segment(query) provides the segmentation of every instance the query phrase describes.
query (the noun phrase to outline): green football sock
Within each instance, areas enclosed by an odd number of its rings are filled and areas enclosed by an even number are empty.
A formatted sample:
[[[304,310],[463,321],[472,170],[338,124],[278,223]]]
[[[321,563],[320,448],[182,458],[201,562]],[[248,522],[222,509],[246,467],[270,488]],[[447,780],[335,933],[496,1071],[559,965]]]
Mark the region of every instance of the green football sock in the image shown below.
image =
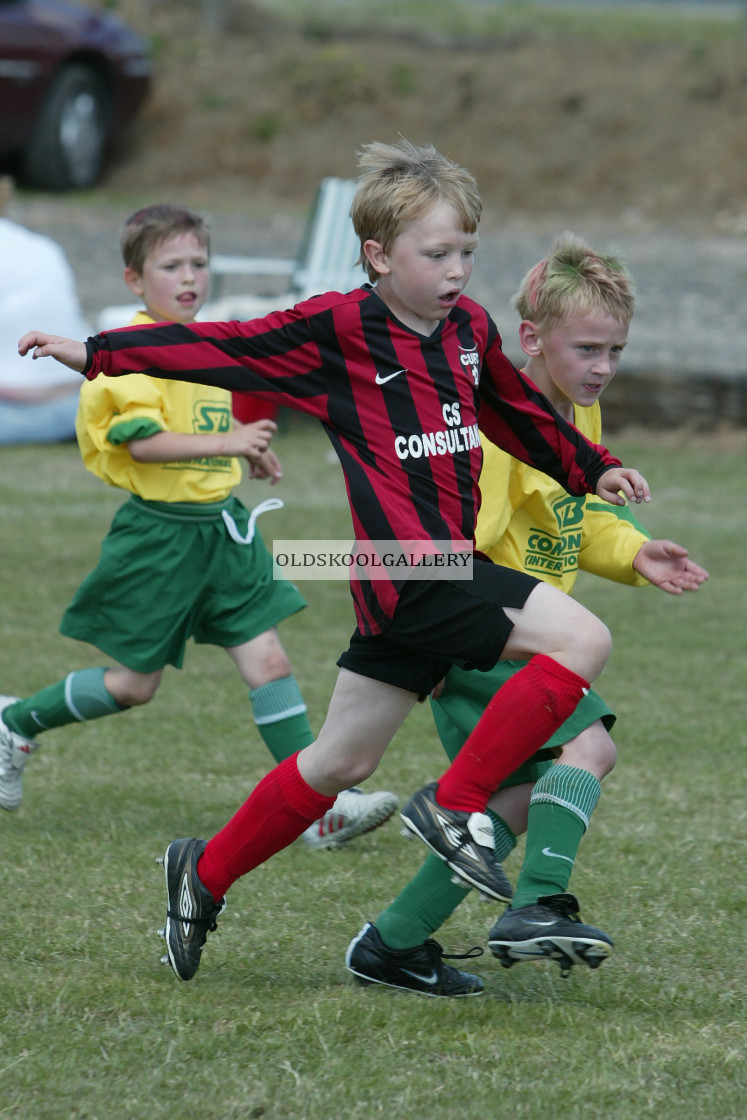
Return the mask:
[[[453,873],[446,863],[434,854],[430,853],[419,871],[403,889],[394,901],[376,920],[375,925],[384,943],[392,949],[407,949],[421,944],[447,920],[470,891],[451,882]]]
[[[283,761],[312,742],[314,738],[306,713],[306,706],[298,684],[293,676],[289,675],[251,690],[250,694],[255,722],[262,737],[276,763]]]
[[[452,883],[453,871],[436,855],[429,855],[420,870],[376,921],[375,925],[384,943],[392,949],[405,949],[421,944],[446,922],[471,889]],[[495,854],[498,861],[503,862],[517,844],[513,833],[499,816],[489,811],[494,827],[496,839]]]
[[[495,859],[500,863],[504,862],[516,846],[517,840],[514,833],[502,818],[488,807],[487,814],[493,824],[494,846]]]
[[[534,904],[542,896],[566,892],[569,883],[579,845],[601,793],[601,785],[597,778],[587,770],[559,764],[554,766],[535,784],[529,807],[525,857],[511,904],[511,909]]]
[[[76,722],[85,722],[127,710],[117,702],[104,685],[105,668],[94,668],[72,672],[62,680],[41,690],[36,693],[9,706],[4,710],[3,720],[11,730],[31,740],[44,731]]]

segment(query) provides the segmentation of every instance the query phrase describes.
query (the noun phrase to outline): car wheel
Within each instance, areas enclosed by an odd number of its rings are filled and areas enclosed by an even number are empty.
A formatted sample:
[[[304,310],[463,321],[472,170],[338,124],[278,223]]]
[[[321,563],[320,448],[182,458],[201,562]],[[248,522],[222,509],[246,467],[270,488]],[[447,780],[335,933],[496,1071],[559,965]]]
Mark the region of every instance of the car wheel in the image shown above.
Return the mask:
[[[87,66],[76,64],[63,68],[55,79],[42,106],[24,157],[23,180],[28,187],[56,191],[89,187],[95,183],[101,171],[106,151],[110,116],[108,92],[102,79]]]

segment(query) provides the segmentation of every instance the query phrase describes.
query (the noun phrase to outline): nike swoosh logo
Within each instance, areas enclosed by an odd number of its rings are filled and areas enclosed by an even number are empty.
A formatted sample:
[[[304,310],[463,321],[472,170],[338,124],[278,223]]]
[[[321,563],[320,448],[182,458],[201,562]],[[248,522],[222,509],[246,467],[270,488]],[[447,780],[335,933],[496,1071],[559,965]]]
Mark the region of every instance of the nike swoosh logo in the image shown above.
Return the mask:
[[[542,849],[542,854],[548,857],[562,859],[574,864],[575,860],[562,854],[554,853],[548,846]]]
[[[403,973],[423,983],[433,986],[438,982],[438,976],[435,970],[429,975],[423,975],[407,969],[400,969]]]
[[[375,379],[376,384],[382,385],[403,373],[407,372],[406,368],[405,368],[394,371],[394,372],[384,376],[377,372]]]

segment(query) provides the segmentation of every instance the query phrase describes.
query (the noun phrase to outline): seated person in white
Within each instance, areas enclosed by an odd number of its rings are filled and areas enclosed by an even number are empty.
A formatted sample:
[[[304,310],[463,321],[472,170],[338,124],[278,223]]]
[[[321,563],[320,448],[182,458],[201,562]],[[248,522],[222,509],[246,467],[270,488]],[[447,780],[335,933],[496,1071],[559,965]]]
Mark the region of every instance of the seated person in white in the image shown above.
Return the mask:
[[[0,178],[0,366],[0,445],[55,442],[75,439],[75,425],[81,377],[57,363],[24,362],[17,353],[17,341],[20,325],[31,322],[54,322],[53,331],[85,338],[92,332],[78,304],[73,273],[62,249],[50,238],[33,232],[5,217],[12,186],[11,179]]]

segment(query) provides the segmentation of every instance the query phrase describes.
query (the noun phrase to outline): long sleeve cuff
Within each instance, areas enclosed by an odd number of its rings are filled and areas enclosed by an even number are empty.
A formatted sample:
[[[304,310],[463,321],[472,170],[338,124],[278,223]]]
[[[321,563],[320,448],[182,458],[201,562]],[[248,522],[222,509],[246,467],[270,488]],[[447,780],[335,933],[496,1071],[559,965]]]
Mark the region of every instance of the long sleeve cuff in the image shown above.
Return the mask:
[[[96,375],[90,376],[90,372],[92,368],[95,349],[92,338],[90,337],[85,340],[84,344],[86,349],[86,362],[81,374],[89,380],[93,380]]]

